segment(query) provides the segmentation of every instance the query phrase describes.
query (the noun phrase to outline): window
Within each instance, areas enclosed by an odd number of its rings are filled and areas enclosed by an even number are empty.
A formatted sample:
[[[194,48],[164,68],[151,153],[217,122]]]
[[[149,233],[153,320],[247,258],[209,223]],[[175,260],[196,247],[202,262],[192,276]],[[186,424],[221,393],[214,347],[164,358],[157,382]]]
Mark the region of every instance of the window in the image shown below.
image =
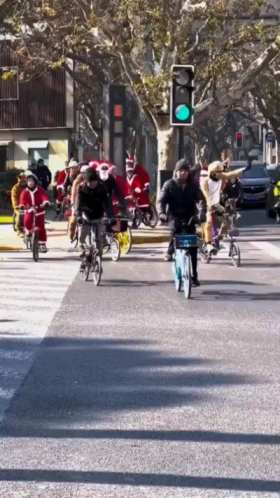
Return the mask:
[[[49,159],[49,152],[47,148],[30,148],[28,151],[28,163],[29,167],[32,163],[34,164],[35,162],[36,164],[39,159],[43,159],[45,164],[48,165]]]
[[[0,146],[0,172],[2,172],[6,171],[7,159],[7,146]]]
[[[18,71],[18,67],[14,66],[9,66],[5,67],[1,66],[0,69],[0,101],[4,101],[19,100],[19,90]]]

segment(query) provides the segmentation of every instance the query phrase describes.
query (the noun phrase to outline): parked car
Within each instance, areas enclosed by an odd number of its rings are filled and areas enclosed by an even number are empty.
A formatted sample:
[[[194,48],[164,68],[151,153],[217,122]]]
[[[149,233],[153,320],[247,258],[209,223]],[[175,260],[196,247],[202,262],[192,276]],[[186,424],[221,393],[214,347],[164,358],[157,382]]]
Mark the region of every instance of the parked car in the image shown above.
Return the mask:
[[[264,164],[253,161],[251,169],[243,173],[240,178],[241,188],[241,194],[239,204],[242,206],[257,206],[261,204],[265,205],[267,200],[267,196],[271,188],[272,181],[270,177]],[[235,169],[246,166],[248,162],[244,161],[236,161],[231,163],[230,168]]]

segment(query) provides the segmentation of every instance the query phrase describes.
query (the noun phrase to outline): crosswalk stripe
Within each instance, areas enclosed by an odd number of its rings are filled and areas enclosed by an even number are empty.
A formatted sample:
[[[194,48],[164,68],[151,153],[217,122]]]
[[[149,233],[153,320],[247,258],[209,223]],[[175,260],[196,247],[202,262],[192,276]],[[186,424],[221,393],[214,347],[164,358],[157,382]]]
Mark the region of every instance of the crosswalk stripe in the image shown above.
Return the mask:
[[[280,248],[276,246],[272,243],[265,241],[252,241],[251,244],[258,249],[262,250],[263,251],[270,256],[276,259],[280,260]]]
[[[10,401],[32,365],[35,352],[43,339],[54,316],[60,306],[66,291],[76,275],[78,270],[78,262],[61,258],[50,261],[43,261],[35,264],[30,258],[30,253],[24,256],[18,261],[18,255],[11,253],[1,258],[0,273],[1,282],[0,287],[1,298],[0,303],[0,422],[9,405]]]

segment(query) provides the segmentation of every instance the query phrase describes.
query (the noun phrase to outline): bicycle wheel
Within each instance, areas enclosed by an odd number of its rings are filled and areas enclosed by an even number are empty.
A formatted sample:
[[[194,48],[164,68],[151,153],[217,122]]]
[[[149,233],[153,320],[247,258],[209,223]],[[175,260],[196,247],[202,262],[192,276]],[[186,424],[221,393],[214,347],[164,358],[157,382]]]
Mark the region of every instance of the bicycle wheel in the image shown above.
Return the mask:
[[[143,216],[143,221],[145,225],[151,227],[151,228],[155,228],[158,222],[158,218],[159,219],[157,211],[154,205],[152,203],[147,211],[146,210]]]
[[[180,292],[182,287],[182,276],[179,259],[176,253],[175,257],[175,261],[173,263],[173,271],[175,286],[177,292]]]
[[[184,294],[186,299],[190,299],[191,295],[192,280],[191,277],[191,259],[190,255],[185,253],[183,259],[184,263],[184,268],[182,276],[183,276],[183,286]]]
[[[113,237],[110,244],[110,252],[112,261],[117,262],[120,258],[120,246],[119,242],[117,238]]]
[[[198,249],[201,261],[206,264],[209,264],[211,260],[211,252],[210,254],[207,250],[206,243],[202,241],[199,241],[199,244]]]
[[[91,263],[89,262],[87,262],[85,268],[84,267],[83,277],[84,281],[88,281],[89,279],[89,277],[91,269]]]
[[[142,213],[140,209],[136,208],[135,211],[133,225],[137,230],[140,226],[142,221]]]
[[[94,283],[97,287],[100,283],[102,274],[102,260],[100,256],[96,256],[92,264],[92,268],[93,280]]]
[[[237,243],[235,242],[231,242],[230,251],[229,255],[231,258],[233,265],[237,267],[240,267],[241,263],[241,256],[240,249]]]
[[[36,262],[38,262],[39,258],[39,247],[38,236],[37,232],[36,232],[32,234],[31,244],[31,248],[33,257],[33,260]]]

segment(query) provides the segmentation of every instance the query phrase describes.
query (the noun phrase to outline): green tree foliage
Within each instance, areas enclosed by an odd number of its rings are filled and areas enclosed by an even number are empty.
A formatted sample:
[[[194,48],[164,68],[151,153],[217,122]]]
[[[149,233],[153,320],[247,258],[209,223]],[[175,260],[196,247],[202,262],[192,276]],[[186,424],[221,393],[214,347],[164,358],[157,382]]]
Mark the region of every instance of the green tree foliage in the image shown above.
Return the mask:
[[[171,65],[175,63],[187,63],[195,65],[196,77],[196,112],[194,134],[218,113],[224,113],[250,91],[258,92],[264,73],[269,70],[271,64],[279,63],[280,37],[276,26],[269,26],[258,20],[265,1],[260,0],[127,0],[52,0],[16,0],[11,3],[9,29],[15,36],[14,45],[23,63],[26,74],[38,71],[64,66],[71,71],[70,60],[79,65],[79,77],[86,85],[107,81],[122,81],[130,85],[140,107],[153,123],[158,134],[160,167],[165,167],[172,131],[169,126],[169,118],[159,111],[168,109],[168,103]],[[93,78],[87,81],[87,71]]]

